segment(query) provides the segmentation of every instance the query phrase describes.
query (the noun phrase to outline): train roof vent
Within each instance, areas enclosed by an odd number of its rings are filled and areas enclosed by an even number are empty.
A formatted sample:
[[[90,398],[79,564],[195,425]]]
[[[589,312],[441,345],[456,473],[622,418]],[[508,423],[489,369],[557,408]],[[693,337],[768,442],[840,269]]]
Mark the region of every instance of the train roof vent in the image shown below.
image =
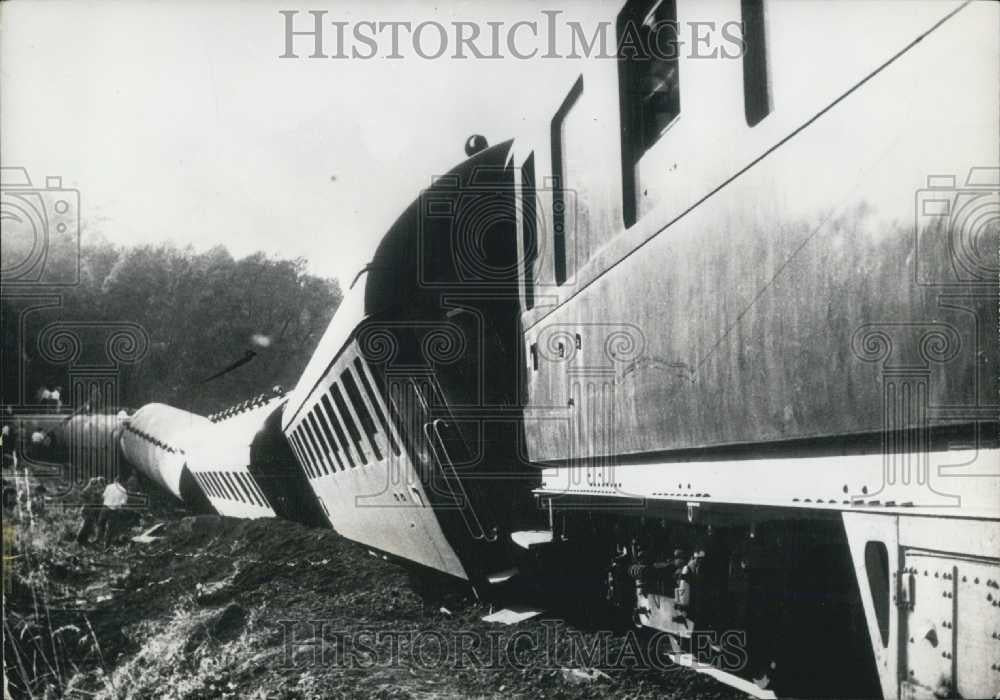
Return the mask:
[[[464,149],[467,156],[470,157],[488,148],[488,143],[485,137],[479,134],[473,134],[465,141]]]

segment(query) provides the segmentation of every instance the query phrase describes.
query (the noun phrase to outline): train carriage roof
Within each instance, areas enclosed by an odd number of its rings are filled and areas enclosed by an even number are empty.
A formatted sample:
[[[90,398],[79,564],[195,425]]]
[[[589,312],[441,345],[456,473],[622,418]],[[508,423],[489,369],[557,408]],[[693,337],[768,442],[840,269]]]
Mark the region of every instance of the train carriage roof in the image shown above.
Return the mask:
[[[508,140],[478,152],[444,175],[440,176],[407,207],[381,239],[371,262],[361,270],[342,301],[302,374],[296,387],[289,394],[288,404],[291,410],[286,411],[281,425],[285,429],[293,422],[300,407],[365,319],[415,303],[415,295],[422,291],[420,266],[427,254],[421,236],[427,195],[445,197],[469,187],[482,187],[487,191],[499,182],[497,173],[506,173],[512,141]],[[446,240],[438,251],[449,255],[454,253],[454,241]]]
[[[266,422],[276,411],[280,411],[286,402],[288,397],[281,397],[217,422],[199,425],[192,433],[193,440],[188,452],[188,467],[195,472],[218,470],[227,470],[231,468],[247,468],[251,462],[251,448],[255,439],[265,427]]]

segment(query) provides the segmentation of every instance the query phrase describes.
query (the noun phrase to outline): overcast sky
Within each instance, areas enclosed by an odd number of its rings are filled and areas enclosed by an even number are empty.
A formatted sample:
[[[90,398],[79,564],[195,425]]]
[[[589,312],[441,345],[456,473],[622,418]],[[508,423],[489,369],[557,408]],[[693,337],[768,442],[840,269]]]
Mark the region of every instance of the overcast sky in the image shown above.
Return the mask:
[[[408,59],[279,59],[285,49],[284,18],[278,10],[298,10],[296,28],[311,29],[310,9],[327,9],[326,21],[397,20],[451,22],[455,20],[544,21],[539,10],[525,3],[459,3],[446,11],[427,2],[395,3],[348,2],[299,4],[284,2],[5,2],[0,5],[0,139],[3,166],[26,166],[36,186],[48,175],[62,175],[64,186],[80,189],[83,224],[117,242],[175,241],[202,249],[223,242],[237,257],[256,250],[307,258],[314,273],[339,277],[346,286],[386,229],[431,177],[464,160],[463,143],[471,133],[483,133],[491,143],[510,137],[516,124],[530,115],[534,95],[544,95],[575,70],[571,60],[491,60],[421,59],[403,37],[399,46]],[[297,53],[311,53],[312,38],[296,39]],[[581,19],[600,8],[595,4],[570,14]],[[436,43],[431,31],[422,41],[432,54]],[[332,28],[324,33],[331,54]]]

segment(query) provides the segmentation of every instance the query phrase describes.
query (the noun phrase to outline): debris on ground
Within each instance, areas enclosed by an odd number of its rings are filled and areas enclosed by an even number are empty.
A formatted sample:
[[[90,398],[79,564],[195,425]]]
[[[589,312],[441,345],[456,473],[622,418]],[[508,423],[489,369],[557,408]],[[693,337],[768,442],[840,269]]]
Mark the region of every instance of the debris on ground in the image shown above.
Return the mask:
[[[52,507],[29,521],[5,516],[16,532],[14,557],[6,572],[4,651],[14,697],[80,696],[103,698],[161,697],[176,698],[300,698],[365,695],[384,697],[548,695],[594,698],[613,696],[713,699],[743,696],[700,673],[631,665],[641,640],[633,630],[604,631],[588,629],[538,610],[511,606],[484,618],[485,607],[462,583],[406,569],[326,530],[308,528],[286,521],[232,519],[205,515],[175,517],[153,512],[106,553],[75,544],[76,513]],[[137,546],[128,540],[158,522],[152,541]],[[511,617],[517,625],[496,625],[488,620]]]
[[[509,625],[514,625],[540,615],[543,611],[527,608],[505,608],[482,617],[483,622]]]

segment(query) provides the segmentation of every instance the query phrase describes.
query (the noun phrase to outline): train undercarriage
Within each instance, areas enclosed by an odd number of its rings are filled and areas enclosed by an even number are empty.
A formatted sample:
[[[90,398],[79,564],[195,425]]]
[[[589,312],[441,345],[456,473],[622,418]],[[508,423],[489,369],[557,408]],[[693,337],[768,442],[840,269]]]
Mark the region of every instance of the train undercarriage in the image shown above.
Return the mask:
[[[623,486],[588,495],[585,487],[550,474],[535,492],[549,528],[513,536],[524,545],[520,570],[529,572],[557,603],[593,620],[599,604],[606,624],[628,625],[668,639],[672,660],[707,672],[758,697],[815,695],[818,689],[830,697],[992,697],[995,691],[1000,653],[1000,524],[989,506],[968,480],[963,488],[963,506],[949,511],[885,499],[888,492],[872,491],[881,498],[801,501],[786,506],[720,503],[706,490],[642,498]],[[983,448],[968,464],[995,464],[997,451]],[[767,503],[770,489],[764,481],[756,500]],[[629,467],[619,467],[619,476],[627,486]],[[818,492],[816,478],[800,480]]]

